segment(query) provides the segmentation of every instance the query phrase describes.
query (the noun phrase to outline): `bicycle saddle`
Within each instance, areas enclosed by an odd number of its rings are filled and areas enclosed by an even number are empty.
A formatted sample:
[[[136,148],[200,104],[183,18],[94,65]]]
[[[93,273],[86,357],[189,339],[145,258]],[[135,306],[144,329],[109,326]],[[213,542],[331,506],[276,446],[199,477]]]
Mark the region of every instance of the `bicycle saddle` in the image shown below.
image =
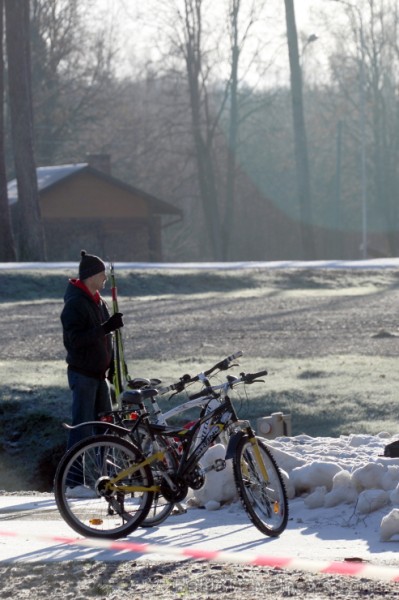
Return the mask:
[[[143,387],[148,386],[151,384],[150,380],[145,378],[135,378],[131,380],[130,380],[127,385],[130,389],[139,389]]]
[[[147,398],[157,395],[158,391],[154,388],[144,388],[146,389],[131,390],[127,390],[122,393],[121,396],[122,403],[125,405],[136,405],[140,404]]]

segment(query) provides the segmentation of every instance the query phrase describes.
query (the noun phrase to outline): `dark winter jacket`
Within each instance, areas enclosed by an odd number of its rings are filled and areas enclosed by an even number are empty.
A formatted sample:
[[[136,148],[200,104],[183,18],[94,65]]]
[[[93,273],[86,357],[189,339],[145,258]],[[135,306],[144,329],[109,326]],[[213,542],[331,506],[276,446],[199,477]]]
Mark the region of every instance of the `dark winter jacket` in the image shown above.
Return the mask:
[[[63,337],[64,345],[67,351],[66,361],[69,368],[85,375],[101,379],[104,378],[111,363],[112,353],[112,340],[111,335],[105,335],[101,326],[109,317],[109,312],[105,303],[101,296],[98,305],[93,297],[74,284],[74,280],[70,280],[65,293],[64,300],[65,304],[61,316],[61,320],[63,328]]]

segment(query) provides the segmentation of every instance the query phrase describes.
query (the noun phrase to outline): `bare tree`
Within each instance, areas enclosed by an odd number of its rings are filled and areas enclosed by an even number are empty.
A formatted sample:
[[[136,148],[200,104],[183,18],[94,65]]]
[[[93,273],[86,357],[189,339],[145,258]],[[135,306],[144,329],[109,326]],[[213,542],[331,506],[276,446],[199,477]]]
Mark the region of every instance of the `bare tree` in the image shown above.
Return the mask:
[[[311,189],[307,139],[304,115],[302,80],[302,76],[299,58],[298,42],[294,6],[294,0],[285,0],[285,5],[291,84],[292,105],[294,132],[294,139],[297,177],[298,195],[301,218],[301,231],[304,254],[305,259],[314,259],[316,256],[316,252],[313,234],[311,200]]]
[[[29,0],[5,0],[6,28],[6,42],[8,62],[9,100],[11,118],[11,123],[15,168],[18,190],[19,226],[18,237],[19,259],[23,261],[38,261],[45,260],[45,240],[39,204],[38,188],[34,155],[32,98],[31,92],[30,52],[29,29]]]
[[[225,215],[223,221],[223,257],[225,261],[228,257],[231,235],[234,222],[235,196],[236,164],[236,159],[238,128],[238,70],[240,50],[238,35],[238,18],[241,4],[241,0],[231,0],[230,12],[231,62],[230,91],[230,106],[228,144],[227,168],[226,181],[226,192]]]
[[[183,58],[191,119],[191,126],[200,202],[203,210],[205,226],[214,260],[225,260],[229,254],[232,231],[234,227],[236,162],[240,118],[239,111],[239,59],[252,22],[253,3],[246,7],[245,19],[249,20],[244,24],[244,17],[240,22],[241,0],[227,0],[215,12],[206,0],[185,0],[176,6],[170,40],[171,48],[169,55],[175,58],[174,66],[179,70]],[[170,26],[171,18],[170,9],[165,8],[165,20]],[[219,20],[215,22],[215,14]]]
[[[206,82],[208,73],[203,63],[202,29],[202,0],[184,0],[183,28],[184,34],[184,45],[183,52],[186,66],[192,122],[192,129],[196,154],[200,195],[204,212],[206,225],[212,248],[214,260],[222,260],[220,212],[215,176],[215,171],[212,153],[212,146],[217,123],[221,113],[219,112],[216,119],[211,118]]]
[[[255,103],[249,108],[248,104],[256,97],[256,84],[250,89],[247,86],[245,95],[241,93],[242,82],[239,75],[240,69],[240,60],[246,44],[249,39],[252,27],[260,17],[261,9],[256,1],[243,3],[242,0],[229,0],[227,7],[227,20],[229,28],[230,46],[228,91],[228,108],[227,112],[228,132],[225,202],[224,213],[222,225],[223,251],[224,260],[227,260],[232,248],[231,240],[234,229],[237,200],[236,186],[238,174],[238,156],[241,144],[240,133],[245,121],[255,112],[259,111],[265,107],[265,102]],[[258,54],[257,44],[258,40],[251,36],[252,46],[249,63],[255,62]],[[247,11],[242,16],[243,6]],[[264,40],[261,45],[264,52]]]
[[[0,131],[2,133],[0,137],[0,261],[8,262],[9,261],[15,261],[16,257],[15,247],[11,221],[8,198],[7,187],[7,180],[5,162],[4,139],[4,58],[3,54],[4,12],[4,1],[0,0]]]
[[[389,255],[396,256],[399,249],[399,214],[397,194],[399,182],[399,139],[398,84],[399,50],[397,41],[399,33],[399,8],[396,0],[363,0],[359,2],[348,0],[333,0],[336,4],[341,6],[347,18],[346,24],[334,33],[336,48],[331,61],[334,80],[339,84],[341,95],[345,98],[346,110],[352,117],[348,131],[352,136],[352,153],[359,157],[360,168],[352,195],[357,202],[357,212],[362,218],[362,258],[384,252],[383,248],[373,249],[373,236],[377,232],[386,236],[386,247]]]
[[[116,87],[115,80],[110,86],[112,62],[116,52],[113,48],[115,41],[112,32],[112,24],[92,27],[89,20],[94,5],[93,0],[31,0],[31,14],[32,94],[34,102],[36,155],[39,164],[52,164],[59,159],[60,152],[67,148],[74,159],[78,151],[83,155],[89,150],[80,146],[84,132],[91,129],[95,123],[105,118],[107,114],[107,106],[114,98],[108,96]]]

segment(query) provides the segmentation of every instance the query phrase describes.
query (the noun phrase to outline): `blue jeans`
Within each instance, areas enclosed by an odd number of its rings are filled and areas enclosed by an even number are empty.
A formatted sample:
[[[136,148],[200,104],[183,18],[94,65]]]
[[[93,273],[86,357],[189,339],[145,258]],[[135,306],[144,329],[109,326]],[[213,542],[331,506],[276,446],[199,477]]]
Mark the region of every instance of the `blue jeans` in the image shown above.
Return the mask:
[[[101,380],[83,375],[74,371],[68,370],[68,380],[69,386],[72,391],[72,425],[76,425],[84,422],[98,420],[99,413],[111,410],[110,388],[107,379]],[[96,433],[93,427],[83,427],[76,430],[71,430],[69,434],[67,448],[68,449],[81,440]]]

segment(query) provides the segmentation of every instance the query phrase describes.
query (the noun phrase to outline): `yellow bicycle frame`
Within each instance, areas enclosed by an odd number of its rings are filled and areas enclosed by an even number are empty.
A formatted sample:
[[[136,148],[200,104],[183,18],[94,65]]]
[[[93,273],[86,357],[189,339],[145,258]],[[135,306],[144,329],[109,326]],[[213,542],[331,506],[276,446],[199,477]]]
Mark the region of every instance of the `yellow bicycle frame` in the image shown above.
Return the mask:
[[[132,475],[141,468],[164,458],[166,452],[157,452],[147,458],[141,462],[133,465],[122,471],[108,482],[106,486],[106,490],[109,491],[138,492],[160,492],[160,486],[143,486],[135,485],[121,486],[115,485],[120,480]]]

